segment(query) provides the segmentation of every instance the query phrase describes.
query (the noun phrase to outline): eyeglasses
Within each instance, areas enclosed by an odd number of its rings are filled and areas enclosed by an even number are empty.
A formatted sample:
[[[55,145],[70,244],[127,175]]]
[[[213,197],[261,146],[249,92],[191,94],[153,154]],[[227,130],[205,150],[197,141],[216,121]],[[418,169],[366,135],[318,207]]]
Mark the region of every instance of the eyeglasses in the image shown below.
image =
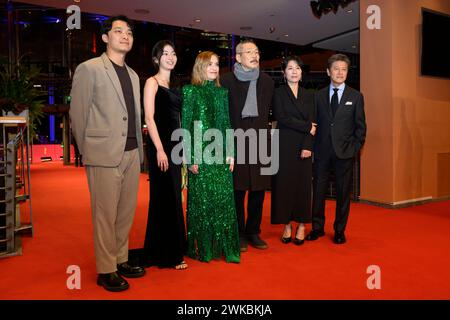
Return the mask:
[[[257,49],[253,50],[251,50],[236,52],[239,54],[253,55],[252,54],[258,55],[262,54],[260,53],[262,52]]]

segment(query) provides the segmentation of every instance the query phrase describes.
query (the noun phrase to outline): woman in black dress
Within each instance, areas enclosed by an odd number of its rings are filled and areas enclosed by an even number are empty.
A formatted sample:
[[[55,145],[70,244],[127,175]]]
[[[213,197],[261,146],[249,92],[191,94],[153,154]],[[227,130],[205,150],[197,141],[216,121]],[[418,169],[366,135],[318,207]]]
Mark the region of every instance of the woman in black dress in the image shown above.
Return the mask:
[[[182,206],[181,181],[181,165],[173,162],[171,158],[171,152],[178,142],[171,140],[172,131],[180,128],[181,94],[170,88],[170,75],[177,62],[177,57],[172,43],[164,40],[156,43],[152,50],[152,61],[159,72],[147,80],[144,89],[144,100],[145,120],[149,133],[147,137],[147,153],[149,165],[150,197],[147,225],[144,248],[139,255],[138,264],[148,267],[153,265],[162,268],[174,267],[176,269],[186,269],[187,265],[183,259],[187,247],[185,225]]]
[[[284,59],[282,63],[282,68],[286,83],[275,90],[273,101],[273,111],[279,131],[279,172],[273,176],[271,196],[271,224],[284,224],[285,226],[281,240],[284,244],[291,242],[292,230],[291,222],[296,221],[298,225],[293,243],[300,245],[304,243],[305,223],[311,223],[312,146],[316,129],[314,103],[314,94],[298,86],[302,76],[301,61],[297,56],[291,56]]]

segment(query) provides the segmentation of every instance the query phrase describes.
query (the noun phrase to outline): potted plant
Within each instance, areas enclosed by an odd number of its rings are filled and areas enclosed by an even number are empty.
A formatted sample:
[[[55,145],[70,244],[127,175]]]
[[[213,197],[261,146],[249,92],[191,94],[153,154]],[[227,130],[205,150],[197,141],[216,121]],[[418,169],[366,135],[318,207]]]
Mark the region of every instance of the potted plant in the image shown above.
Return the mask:
[[[35,67],[27,68],[21,64],[11,65],[2,58],[0,61],[0,107],[3,116],[24,116],[28,119],[28,124],[31,136],[34,136],[35,129],[43,115],[42,109],[44,105],[43,95],[42,91],[34,87],[34,83],[39,75],[39,70]]]

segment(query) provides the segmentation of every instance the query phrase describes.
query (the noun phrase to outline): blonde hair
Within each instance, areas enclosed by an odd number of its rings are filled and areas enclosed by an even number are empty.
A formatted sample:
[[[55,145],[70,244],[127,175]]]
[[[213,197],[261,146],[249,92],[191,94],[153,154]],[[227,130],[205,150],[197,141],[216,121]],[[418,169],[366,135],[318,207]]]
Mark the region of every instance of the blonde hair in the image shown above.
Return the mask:
[[[203,82],[207,80],[206,73],[206,69],[211,60],[212,56],[216,56],[219,61],[219,56],[215,53],[211,51],[204,51],[197,55],[192,72],[192,76],[191,83],[195,85],[199,85],[203,84]],[[219,74],[218,76],[215,80],[216,87],[220,87],[219,78]]]

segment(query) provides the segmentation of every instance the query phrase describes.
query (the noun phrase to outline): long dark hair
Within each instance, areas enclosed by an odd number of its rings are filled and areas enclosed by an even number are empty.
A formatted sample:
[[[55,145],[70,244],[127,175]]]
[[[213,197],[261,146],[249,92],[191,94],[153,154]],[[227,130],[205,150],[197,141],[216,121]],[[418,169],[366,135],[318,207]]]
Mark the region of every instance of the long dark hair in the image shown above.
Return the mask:
[[[167,40],[163,40],[159,41],[153,46],[152,51],[152,62],[156,70],[159,71],[159,65],[160,59],[163,54],[164,47],[168,45],[172,47],[175,51],[175,47],[174,45],[171,41]]]

